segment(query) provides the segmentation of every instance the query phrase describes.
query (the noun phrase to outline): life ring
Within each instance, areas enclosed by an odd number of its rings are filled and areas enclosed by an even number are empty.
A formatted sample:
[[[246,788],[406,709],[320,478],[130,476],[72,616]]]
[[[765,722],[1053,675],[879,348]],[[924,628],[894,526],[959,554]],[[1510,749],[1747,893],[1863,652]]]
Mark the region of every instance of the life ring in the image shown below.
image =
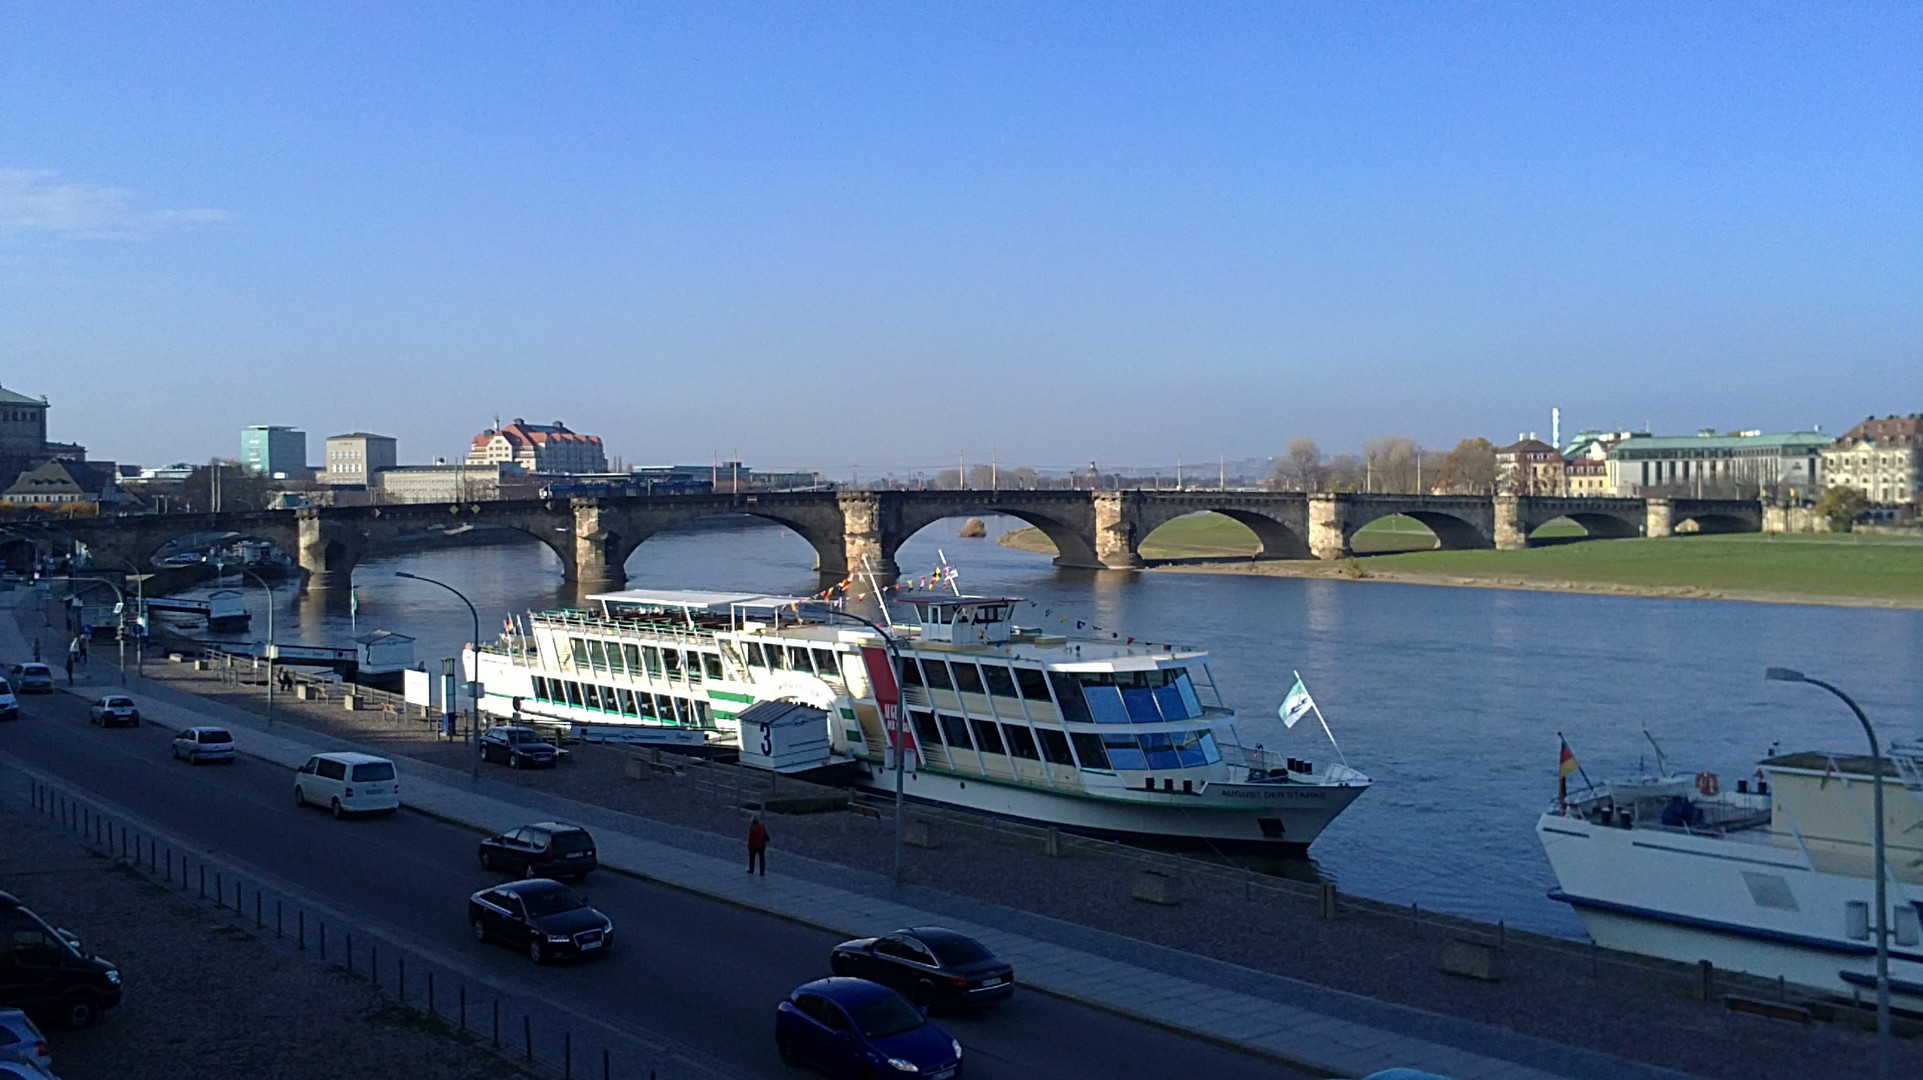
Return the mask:
[[[1697,789],[1702,796],[1713,796],[1717,794],[1719,787],[1717,775],[1711,772],[1699,772],[1695,777]]]

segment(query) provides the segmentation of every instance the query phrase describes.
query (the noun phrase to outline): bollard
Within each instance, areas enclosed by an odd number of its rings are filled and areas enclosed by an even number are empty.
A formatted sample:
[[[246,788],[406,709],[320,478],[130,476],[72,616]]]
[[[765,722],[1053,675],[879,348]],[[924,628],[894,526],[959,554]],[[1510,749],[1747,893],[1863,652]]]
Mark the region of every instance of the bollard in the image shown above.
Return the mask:
[[[427,1010],[430,1017],[436,1017],[434,972],[430,969],[427,975],[426,1000]]]
[[[563,1080],[572,1080],[572,1049],[571,1030],[564,1031]]]
[[[154,857],[156,853],[156,844],[150,841],[147,846],[149,867],[150,873],[158,869],[158,865]]]
[[[1317,890],[1318,900],[1318,918],[1324,920],[1333,920],[1339,917],[1339,903],[1337,887],[1333,882],[1320,882]]]
[[[404,1005],[406,1001],[405,962],[404,952],[397,960],[397,989],[399,1002]]]
[[[121,854],[123,858],[128,854],[128,836],[126,827],[123,824],[120,828],[120,844]]]
[[[306,950],[305,937],[305,913],[303,908],[297,915],[298,923],[298,949],[302,951]]]
[[[283,931],[283,902],[277,898],[276,905],[276,936],[279,940],[284,936]]]
[[[499,1002],[497,998],[493,1003],[492,1042],[493,1047],[498,1050],[500,1045],[499,1028]]]
[[[352,964],[353,946],[351,931],[346,935],[345,948],[345,969],[351,974],[353,970]]]
[[[1697,1000],[1704,1002],[1712,1001],[1714,969],[1713,964],[1710,960],[1702,959],[1697,962],[1695,994]]]
[[[263,929],[262,910],[262,895],[257,887],[256,898],[256,925],[257,931]]]
[[[206,896],[205,883],[206,885],[206,867],[203,863],[199,868],[199,899],[204,900]]]
[[[525,1012],[523,1018],[525,1059],[529,1064],[534,1061],[533,1047],[531,1029],[531,1020]]]
[[[237,914],[242,913],[244,896],[243,883],[237,880],[236,885],[236,899],[235,910]]]
[[[169,846],[166,850],[165,866],[166,880],[169,886],[171,886],[172,880],[172,866],[171,849]]]
[[[215,895],[217,906],[224,906],[224,886],[222,882],[222,876],[220,872],[216,870],[215,879],[216,886]],[[203,890],[203,899],[204,897],[204,888]]]
[[[370,977],[374,987],[379,988],[378,941],[370,943]]]
[[[1506,951],[1506,921],[1500,918],[1498,922],[1497,943],[1497,947],[1499,951]]]
[[[324,962],[326,958],[326,942],[325,925],[324,921],[320,921],[318,925],[318,950],[322,961]]]
[[[610,1064],[610,1054],[607,1048],[604,1047],[602,1057],[603,1068],[602,1072],[603,1076],[603,1080],[610,1080],[610,1075],[611,1071]]]
[[[1589,954],[1590,960],[1590,974],[1593,979],[1599,976],[1599,946],[1593,939],[1590,944]]]

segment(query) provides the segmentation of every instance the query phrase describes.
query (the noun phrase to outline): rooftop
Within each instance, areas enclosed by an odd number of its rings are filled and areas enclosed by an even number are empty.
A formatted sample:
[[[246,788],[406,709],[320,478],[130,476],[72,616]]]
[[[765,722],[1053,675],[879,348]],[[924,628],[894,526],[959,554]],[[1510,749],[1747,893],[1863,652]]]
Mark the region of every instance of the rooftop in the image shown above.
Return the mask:
[[[22,405],[44,407],[48,404],[43,398],[34,398],[0,387],[0,404],[13,405]]]
[[[1803,447],[1814,449],[1829,445],[1832,441],[1830,437],[1818,432],[1791,432],[1771,434],[1747,434],[1725,435],[1699,434],[1694,436],[1660,437],[1638,434],[1619,442],[1612,452],[1663,450],[1752,449],[1764,447]]]

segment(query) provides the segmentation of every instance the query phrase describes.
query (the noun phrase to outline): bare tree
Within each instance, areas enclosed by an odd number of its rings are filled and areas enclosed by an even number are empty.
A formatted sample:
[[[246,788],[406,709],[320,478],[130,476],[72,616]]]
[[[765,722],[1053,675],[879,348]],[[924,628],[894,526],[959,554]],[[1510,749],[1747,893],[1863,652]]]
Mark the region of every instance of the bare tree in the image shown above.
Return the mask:
[[[1488,440],[1479,437],[1459,441],[1453,450],[1442,458],[1436,479],[1436,487],[1442,492],[1451,494],[1482,495],[1494,494],[1497,475],[1496,450]]]
[[[1363,491],[1366,478],[1366,468],[1362,459],[1352,454],[1339,454],[1329,459],[1322,471],[1322,490],[1340,493]]]
[[[1402,436],[1389,435],[1364,443],[1365,486],[1369,491],[1388,493],[1414,493],[1417,485],[1417,456],[1419,452],[1413,440]]]
[[[1324,469],[1321,452],[1314,439],[1304,436],[1291,440],[1283,456],[1277,460],[1270,484],[1275,490],[1309,492],[1322,490]]]

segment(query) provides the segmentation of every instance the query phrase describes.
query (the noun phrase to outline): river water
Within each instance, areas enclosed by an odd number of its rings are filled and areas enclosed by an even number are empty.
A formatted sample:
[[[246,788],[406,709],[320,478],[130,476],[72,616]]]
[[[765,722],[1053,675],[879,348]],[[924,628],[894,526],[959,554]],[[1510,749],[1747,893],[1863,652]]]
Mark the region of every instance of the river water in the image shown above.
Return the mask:
[[[989,519],[989,539],[958,540],[959,519],[931,525],[904,545],[898,557],[905,576],[926,574],[942,551],[961,572],[964,590],[1030,597],[1018,622],[1060,628],[1081,622],[1141,639],[1206,647],[1225,698],[1241,715],[1242,739],[1291,756],[1323,761],[1335,752],[1313,717],[1285,730],[1274,713],[1299,670],[1350,762],[1377,783],[1314,844],[1312,864],[1289,870],[1335,881],[1344,891],[1574,937],[1582,932],[1567,908],[1544,898],[1554,882],[1533,834],[1534,821],[1555,795],[1558,732],[1565,735],[1588,776],[1600,781],[1653,764],[1646,728],[1678,772],[1716,771],[1728,783],[1748,775],[1769,746],[1862,751],[1862,733],[1843,705],[1815,687],[1763,683],[1765,665],[1794,666],[1852,691],[1886,739],[1919,737],[1923,708],[1923,612],[1565,594],[1227,575],[1057,570],[1047,557],[998,546],[992,538],[1022,522]],[[280,641],[346,644],[353,626],[412,634],[424,662],[455,654],[472,633],[467,610],[444,590],[393,576],[399,569],[447,581],[474,600],[487,638],[508,614],[569,604],[557,559],[541,544],[435,550],[370,559],[355,570],[358,616],[296,596],[291,582],[277,589],[274,632]],[[723,521],[652,537],[628,563],[631,586],[808,593],[816,589],[810,545],[779,525]],[[249,586],[256,637],[265,635],[264,592]]]

